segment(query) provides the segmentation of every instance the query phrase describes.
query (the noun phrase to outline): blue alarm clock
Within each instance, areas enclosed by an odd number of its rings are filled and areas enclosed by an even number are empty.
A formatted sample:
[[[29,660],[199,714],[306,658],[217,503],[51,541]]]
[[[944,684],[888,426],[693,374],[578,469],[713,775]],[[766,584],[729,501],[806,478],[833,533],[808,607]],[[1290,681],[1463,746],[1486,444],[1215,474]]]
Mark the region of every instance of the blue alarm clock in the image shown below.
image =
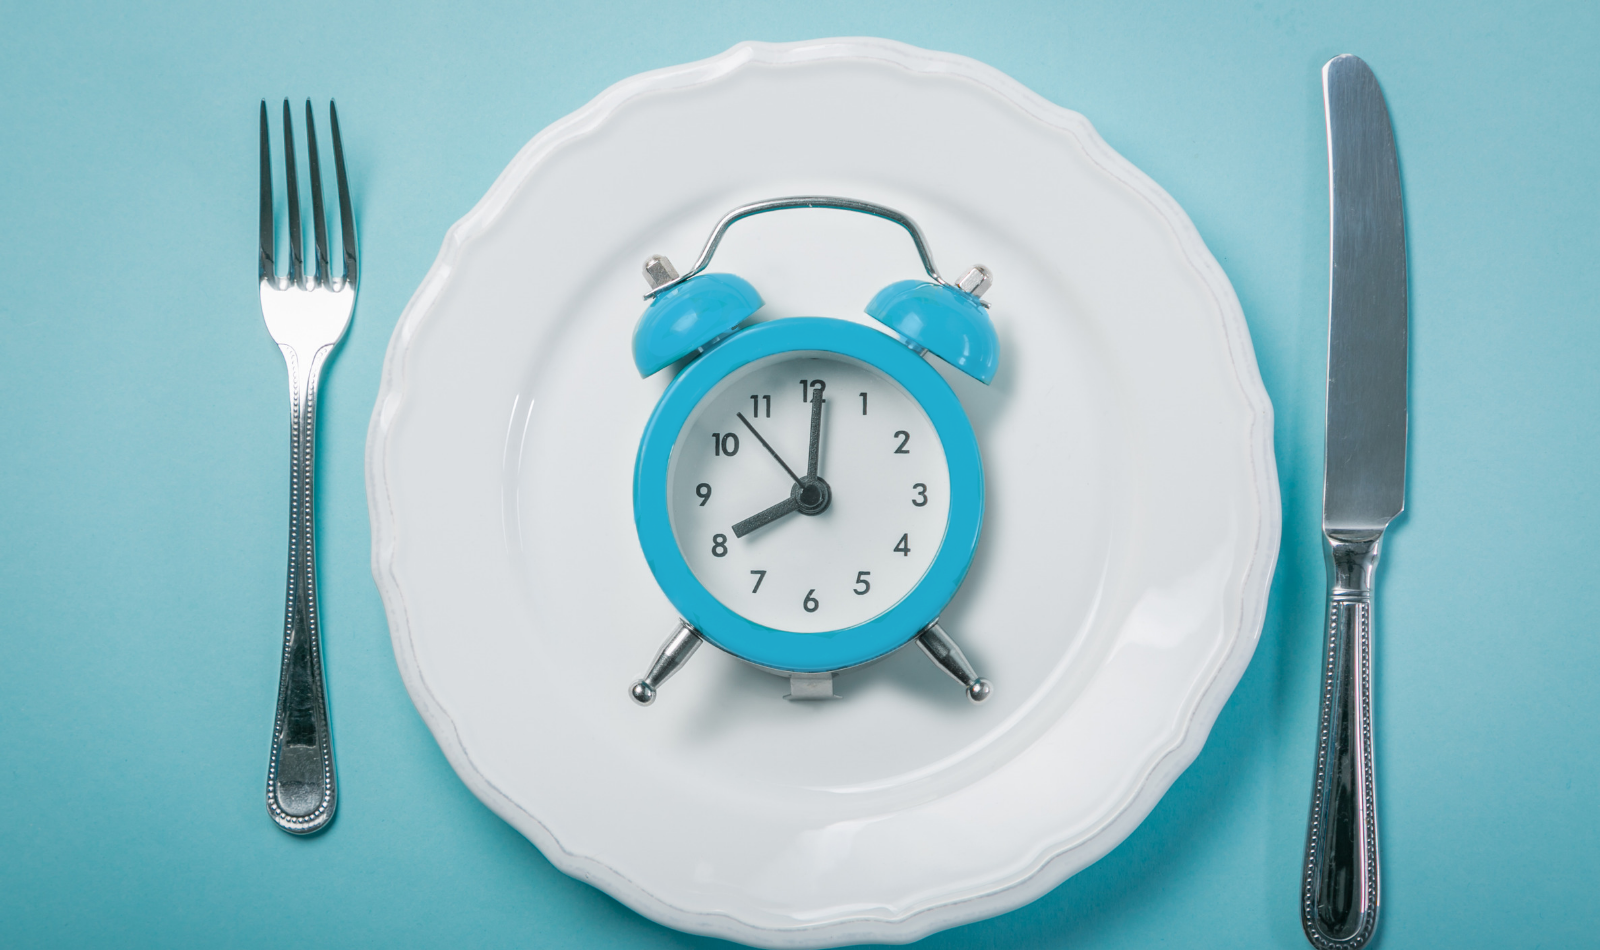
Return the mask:
[[[960,400],[925,357],[929,353],[988,385],[997,370],[998,342],[981,297],[992,279],[980,265],[953,285],[940,277],[918,226],[899,211],[869,202],[832,197],[790,197],[736,207],[719,221],[691,270],[680,276],[666,257],[654,256],[644,266],[651,293],[633,338],[633,358],[642,378],[686,360],[661,397],[643,431],[634,476],[634,514],[640,545],[657,582],[682,619],[630,696],[642,706],[653,702],[658,688],[705,640],[740,659],[790,678],[790,699],[831,699],[833,674],[877,659],[914,640],[978,702],[992,691],[937,622],[972,564],[983,522],[984,482],[978,443]],[[877,293],[865,308],[888,332],[839,318],[793,317],[741,326],[764,305],[753,285],[732,273],[703,273],[729,226],[754,214],[794,208],[825,208],[870,214],[898,224],[911,236],[929,280],[898,280]]]

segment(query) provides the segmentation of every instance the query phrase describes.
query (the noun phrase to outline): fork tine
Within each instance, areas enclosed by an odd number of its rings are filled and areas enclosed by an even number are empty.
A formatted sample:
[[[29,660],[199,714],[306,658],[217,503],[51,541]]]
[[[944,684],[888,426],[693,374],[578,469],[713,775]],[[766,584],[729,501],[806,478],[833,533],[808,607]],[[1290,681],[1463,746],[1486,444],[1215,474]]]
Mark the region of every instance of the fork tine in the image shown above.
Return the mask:
[[[348,186],[335,101],[330,100],[330,113],[332,137],[340,211],[341,234],[344,258],[344,281],[352,285],[357,281],[358,261],[355,227]]]
[[[292,115],[287,97],[283,105],[283,126],[286,173],[286,195],[290,236],[289,281],[299,285],[303,276],[303,237],[300,219],[300,210],[296,172],[296,163],[292,127]]]
[[[317,283],[327,285],[331,283],[327,234],[317,140],[311,101],[306,99],[306,136],[308,144],[309,171],[311,188],[314,245],[316,260],[315,279]]]
[[[260,111],[260,225],[258,269],[260,280],[276,277],[274,260],[275,244],[269,132],[266,103],[262,99]]]

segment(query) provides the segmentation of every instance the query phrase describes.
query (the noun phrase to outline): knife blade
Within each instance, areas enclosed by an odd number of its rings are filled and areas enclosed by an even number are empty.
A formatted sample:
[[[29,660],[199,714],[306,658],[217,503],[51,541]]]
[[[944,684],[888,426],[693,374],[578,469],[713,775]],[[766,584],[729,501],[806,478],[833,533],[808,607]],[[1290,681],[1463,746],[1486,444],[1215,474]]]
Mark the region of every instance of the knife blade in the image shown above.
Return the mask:
[[[1320,950],[1357,950],[1370,940],[1378,923],[1379,860],[1371,717],[1372,612],[1375,574],[1385,529],[1403,508],[1407,427],[1407,275],[1403,203],[1391,122],[1381,89],[1371,69],[1358,57],[1343,54],[1327,62],[1322,73],[1327,131],[1330,190],[1330,299],[1323,522],[1330,582],[1316,774],[1307,837],[1302,894],[1302,923],[1309,942]]]

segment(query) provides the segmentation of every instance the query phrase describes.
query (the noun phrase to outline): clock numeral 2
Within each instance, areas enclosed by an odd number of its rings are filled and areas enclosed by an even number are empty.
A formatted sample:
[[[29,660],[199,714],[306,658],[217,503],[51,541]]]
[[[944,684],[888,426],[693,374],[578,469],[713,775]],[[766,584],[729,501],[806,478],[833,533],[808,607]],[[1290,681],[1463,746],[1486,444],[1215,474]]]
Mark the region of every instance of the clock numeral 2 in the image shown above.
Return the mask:
[[[716,557],[723,557],[728,553],[727,540],[726,534],[718,534],[713,535],[712,542],[711,553]]]
[[[899,437],[901,440],[900,444],[894,450],[894,454],[910,454],[907,448],[909,440],[909,433],[905,430],[898,430],[893,433],[893,437]]]
[[[819,603],[814,597],[815,589],[810,589],[801,603],[806,612],[814,612],[819,608]]]
[[[739,450],[739,439],[737,433],[713,433],[714,454],[720,456],[735,456]]]
[[[753,586],[752,593],[757,593],[764,579],[767,572],[766,570],[751,570],[749,573],[753,575],[757,575],[754,587]]]
[[[894,552],[900,553],[904,556],[909,556],[910,550],[908,542],[908,534],[903,534],[893,549]]]
[[[871,588],[871,584],[866,578],[870,575],[871,571],[858,571],[857,581],[856,579],[857,588],[852,591],[858,595],[863,595],[869,592]]]

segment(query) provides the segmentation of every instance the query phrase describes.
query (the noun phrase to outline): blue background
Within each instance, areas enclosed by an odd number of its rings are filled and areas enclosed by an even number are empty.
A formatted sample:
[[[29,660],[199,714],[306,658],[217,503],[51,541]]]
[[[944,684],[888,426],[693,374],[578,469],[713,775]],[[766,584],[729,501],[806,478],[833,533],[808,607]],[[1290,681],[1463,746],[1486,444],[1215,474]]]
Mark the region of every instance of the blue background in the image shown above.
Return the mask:
[[[1391,534],[1381,574],[1376,694],[1384,872],[1383,947],[1591,946],[1597,929],[1600,643],[1595,582],[1597,357],[1600,5],[1572,3],[1146,3],[650,3],[5,5],[0,60],[0,944],[32,947],[296,946],[683,947],[715,944],[660,928],[556,870],[458,783],[402,690],[370,568],[362,450],[386,341],[445,234],[530,136],[628,74],[710,56],[741,40],[876,34],[980,58],[1093,121],[1108,142],[1168,190],[1187,211],[1238,289],[1273,403],[1286,528],[1268,616],[1255,657],[1201,755],[1141,827],[1109,856],[1024,910],[927,939],[928,947],[1299,947],[1298,875],[1312,767],[1323,576],[1318,530],[1326,321],[1326,177],[1318,69],[1331,55],[1355,51],[1374,67],[1391,103],[1408,205],[1413,300],[1410,508]],[[315,839],[293,839],[268,822],[262,801],[280,637],[286,533],[286,380],[259,314],[254,277],[258,100],[338,97],[362,234],[363,280],[355,321],[325,383],[320,450],[321,587],[342,803],[331,829]]]

